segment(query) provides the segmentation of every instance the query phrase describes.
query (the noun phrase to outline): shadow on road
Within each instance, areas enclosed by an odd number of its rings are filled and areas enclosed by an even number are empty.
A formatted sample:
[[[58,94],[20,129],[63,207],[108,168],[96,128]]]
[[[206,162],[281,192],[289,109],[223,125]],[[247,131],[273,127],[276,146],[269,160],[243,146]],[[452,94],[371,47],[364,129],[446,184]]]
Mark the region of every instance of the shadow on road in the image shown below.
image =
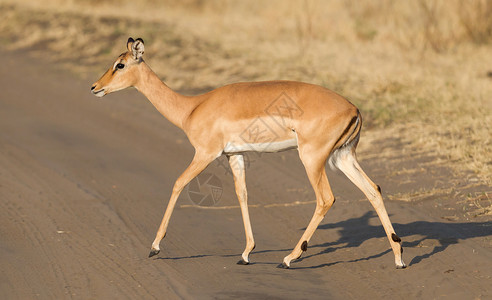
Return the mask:
[[[458,244],[460,240],[465,240],[478,237],[483,237],[492,235],[492,222],[449,223],[437,222],[418,221],[406,224],[393,223],[395,230],[403,241],[403,247],[427,247],[433,249],[429,252],[415,257],[410,261],[409,265],[419,264],[423,260],[428,258],[447,249],[450,245]],[[370,211],[359,217],[331,224],[320,225],[317,230],[337,230],[340,236],[338,240],[330,242],[309,246],[312,252],[315,249],[321,249],[318,253],[302,256],[297,262],[310,258],[344,249],[360,247],[362,243],[374,238],[384,238],[386,237],[383,227],[379,224],[379,220],[374,212]],[[342,263],[348,263],[374,259],[391,252],[389,246],[388,249],[379,253],[373,255],[352,260],[331,262],[309,267],[294,267],[297,269],[310,269],[326,267]],[[172,260],[191,259],[215,256],[228,257],[238,257],[242,254],[238,254],[221,255],[207,254],[201,255],[174,257],[160,257],[156,259]],[[252,255],[256,254],[271,252],[287,252],[293,249],[269,249],[267,250],[253,251]],[[377,225],[370,225],[370,220],[376,217]],[[256,264],[253,259],[252,264]]]
[[[417,264],[423,260],[445,250],[452,244],[458,244],[460,240],[465,240],[478,237],[483,237],[492,235],[492,222],[449,223],[437,222],[418,221],[406,224],[393,223],[395,230],[403,241],[403,247],[432,247],[432,251],[415,257],[411,260],[410,265]],[[375,212],[369,211],[360,217],[347,220],[332,224],[326,224],[318,226],[318,230],[326,230],[339,229],[340,238],[335,241],[311,246],[308,248],[323,248],[318,253],[302,257],[299,261],[305,259],[342,249],[358,247],[364,242],[373,238],[382,238],[386,236],[382,225],[370,225],[368,221],[372,218],[377,218]],[[379,257],[391,251],[391,248],[380,253],[367,257],[349,261],[340,261],[309,267],[307,268],[316,268],[334,265],[340,263],[355,262]]]

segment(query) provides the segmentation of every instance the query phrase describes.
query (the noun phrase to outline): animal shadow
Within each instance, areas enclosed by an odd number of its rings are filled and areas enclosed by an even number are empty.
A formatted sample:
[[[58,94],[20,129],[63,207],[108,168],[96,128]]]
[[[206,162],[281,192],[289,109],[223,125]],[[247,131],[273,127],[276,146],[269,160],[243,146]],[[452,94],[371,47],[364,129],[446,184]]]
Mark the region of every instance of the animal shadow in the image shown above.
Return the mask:
[[[461,241],[478,237],[483,237],[492,235],[492,222],[447,223],[441,222],[416,221],[407,224],[393,223],[395,230],[403,241],[403,247],[424,247],[433,247],[430,252],[414,257],[408,265],[417,264],[435,254],[445,251],[450,245],[457,244]],[[378,217],[374,212],[370,211],[359,217],[335,223],[320,225],[317,230],[329,230],[338,229],[340,236],[338,240],[334,241],[310,246],[309,248],[321,248],[322,250],[317,253],[309,255],[304,255],[300,260],[336,251],[340,249],[354,248],[358,247],[364,242],[373,238],[379,238],[386,237],[383,227],[379,223],[376,225],[369,225],[369,219]],[[354,262],[379,257],[391,251],[391,248],[380,253],[377,253],[371,256],[350,261],[341,261],[310,267],[308,268],[318,268],[346,262]],[[412,236],[417,236],[417,238],[409,238]],[[404,240],[406,236],[408,241]]]

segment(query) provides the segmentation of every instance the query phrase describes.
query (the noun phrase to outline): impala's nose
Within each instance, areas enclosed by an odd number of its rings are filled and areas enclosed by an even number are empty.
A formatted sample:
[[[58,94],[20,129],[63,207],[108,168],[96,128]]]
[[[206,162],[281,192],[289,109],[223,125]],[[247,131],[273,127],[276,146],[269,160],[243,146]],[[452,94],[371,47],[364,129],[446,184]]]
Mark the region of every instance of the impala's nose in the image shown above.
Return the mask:
[[[91,91],[93,91],[95,89],[96,85],[94,85],[91,87]]]

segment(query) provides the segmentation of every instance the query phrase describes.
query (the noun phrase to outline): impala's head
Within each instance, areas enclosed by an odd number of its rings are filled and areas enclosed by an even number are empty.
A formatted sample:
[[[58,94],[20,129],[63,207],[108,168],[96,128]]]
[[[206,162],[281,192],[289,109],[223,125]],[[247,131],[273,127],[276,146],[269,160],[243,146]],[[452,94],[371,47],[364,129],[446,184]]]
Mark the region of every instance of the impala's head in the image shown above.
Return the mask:
[[[128,51],[120,55],[113,64],[112,67],[107,70],[98,81],[93,84],[91,88],[92,93],[98,97],[102,97],[107,94],[133,86],[136,82],[138,78],[138,66],[143,61],[142,57],[144,52],[144,41],[140,38],[134,40],[133,38],[129,38],[127,42],[127,47]]]

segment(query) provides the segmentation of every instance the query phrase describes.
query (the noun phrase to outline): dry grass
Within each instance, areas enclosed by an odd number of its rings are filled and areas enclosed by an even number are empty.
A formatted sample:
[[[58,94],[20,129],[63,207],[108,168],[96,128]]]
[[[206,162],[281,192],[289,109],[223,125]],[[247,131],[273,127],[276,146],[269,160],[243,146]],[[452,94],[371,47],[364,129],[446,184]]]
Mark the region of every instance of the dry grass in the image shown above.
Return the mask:
[[[467,203],[468,205],[473,207],[472,211],[469,213],[473,216],[492,216],[492,191],[488,191],[490,192],[482,192],[468,195]]]
[[[173,1],[85,0],[75,1],[47,0],[42,2],[33,0],[16,1],[0,0],[0,37],[3,46],[9,49],[34,49],[39,56],[61,63],[86,77],[102,72],[116,55],[123,51],[128,35],[145,39],[147,61],[173,89],[191,92],[207,90],[231,82],[250,80],[291,79],[321,84],[346,96],[360,107],[365,118],[366,138],[375,142],[362,144],[362,156],[381,139],[397,135],[412,147],[448,160],[448,164],[458,172],[470,172],[487,184],[491,184],[492,162],[492,79],[486,75],[492,70],[492,1],[479,0],[379,1],[220,1],[186,0],[174,5]]]

